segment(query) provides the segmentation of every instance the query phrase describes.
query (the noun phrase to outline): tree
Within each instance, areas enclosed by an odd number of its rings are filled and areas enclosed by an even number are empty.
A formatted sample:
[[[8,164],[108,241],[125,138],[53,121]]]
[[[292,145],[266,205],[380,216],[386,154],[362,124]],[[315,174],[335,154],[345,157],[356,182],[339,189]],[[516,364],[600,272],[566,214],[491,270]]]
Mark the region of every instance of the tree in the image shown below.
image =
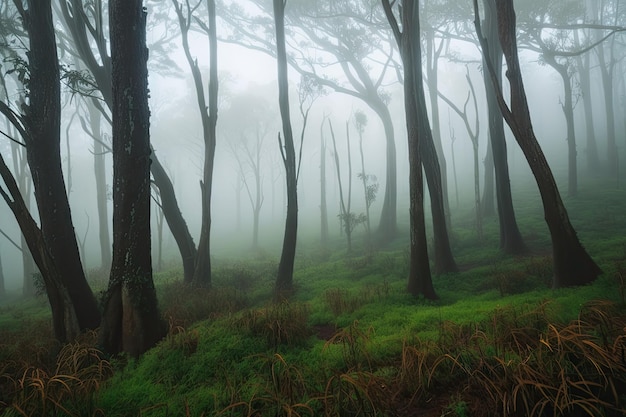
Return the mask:
[[[376,181],[376,176],[366,174],[365,167],[365,162],[363,148],[363,135],[367,122],[367,116],[361,111],[357,111],[354,115],[354,120],[355,126],[359,135],[359,149],[361,165],[361,172],[356,176],[361,180],[363,187],[364,199],[366,212],[365,215],[365,222],[368,244],[371,244],[371,233],[370,208],[375,200],[379,185]]]
[[[100,106],[97,100],[98,108],[109,122],[107,111],[112,108],[111,79],[111,60],[108,51],[105,29],[105,19],[101,1],[83,3],[79,0],[68,0],[59,2],[60,14],[63,18],[64,30],[60,31],[61,39],[65,44],[64,48],[78,59],[88,70],[88,84],[96,89],[102,97],[106,107]],[[150,167],[154,183],[159,188],[165,219],[176,242],[180,253],[183,266],[184,281],[189,283],[193,280],[197,250],[195,244],[180,210],[172,182],[160,161],[154,148],[151,155],[151,163]],[[173,62],[161,54],[160,59],[165,61],[161,66],[174,71],[177,67]],[[157,43],[151,45],[152,52],[164,49]],[[168,41],[160,39],[163,43]],[[165,22],[162,18],[161,24]]]
[[[210,237],[211,223],[211,201],[216,140],[216,128],[218,107],[217,44],[216,23],[215,0],[207,1],[209,21],[207,26],[198,19],[196,20],[209,36],[209,82],[208,105],[205,97],[202,76],[197,62],[192,58],[188,42],[188,35],[194,10],[200,5],[199,1],[194,8],[190,7],[189,1],[186,0],[186,16],[177,0],[172,0],[177,14],[182,36],[183,48],[189,66],[191,70],[196,90],[196,95],[202,123],[204,147],[204,157],[203,178],[200,183],[202,207],[202,222],[200,238],[198,244],[193,281],[194,285],[206,287],[211,285]]]
[[[424,214],[424,188],[422,170],[421,147],[420,143],[430,131],[426,109],[422,80],[421,51],[419,21],[419,6],[417,0],[402,0],[401,5],[401,29],[392,9],[392,5],[389,0],[381,0],[386,15],[401,53],[404,70],[404,90],[406,121],[408,137],[409,160],[410,208],[410,260],[408,284],[408,291],[414,296],[422,295],[430,300],[438,298],[433,288],[428,255]]]
[[[552,238],[554,274],[553,287],[557,288],[584,284],[594,281],[601,272],[600,269],[582,246],[570,221],[551,170],[534,133],[519,64],[516,35],[516,18],[512,0],[501,0],[496,3],[497,26],[499,38],[507,65],[507,76],[510,88],[510,108],[506,103],[498,82],[496,69],[493,65],[487,40],[483,36],[479,17],[478,0],[474,0],[475,18],[474,22],[492,83],[497,93],[498,104],[503,116],[513,133],[527,160],[539,188],[544,208],[544,216]]]
[[[374,12],[375,0],[362,1],[354,0],[337,0],[316,1],[303,0],[294,2],[291,11],[284,16],[292,35],[289,44],[292,53],[287,56],[288,64],[303,76],[314,79],[317,83],[336,92],[360,99],[371,108],[380,119],[385,133],[386,149],[386,169],[385,188],[378,231],[379,239],[383,244],[393,239],[397,231],[397,186],[396,151],[393,121],[388,107],[390,95],[383,89],[392,65],[394,49],[383,23]],[[255,28],[269,23],[269,2],[254,1],[263,14],[259,17],[252,17],[236,2],[231,2],[229,8],[223,7],[222,17],[235,34],[222,40],[232,42],[275,56],[272,34],[261,35]],[[343,80],[337,80],[337,73],[343,74]],[[306,51],[316,51],[309,55]],[[363,36],[364,31],[370,35]]]
[[[28,91],[28,103],[23,103],[19,113],[0,101],[0,110],[19,131],[24,141],[37,204],[40,226],[35,222],[26,205],[15,180],[0,155],[0,173],[7,188],[0,193],[14,214],[30,250],[41,272],[52,311],[55,336],[61,341],[72,340],[83,330],[96,328],[100,322],[100,315],[95,298],[86,280],[80,257],[62,171],[60,148],[60,78],[55,35],[50,0],[35,1],[29,0],[26,9],[21,1],[14,1],[29,38],[28,66],[21,79]]]
[[[278,139],[285,172],[287,196],[287,211],[284,234],[282,251],[278,269],[276,284],[276,292],[279,298],[293,289],[293,272],[297,240],[298,212],[297,179],[296,158],[289,107],[288,78],[288,71],[285,34],[285,9],[287,0],[273,0],[274,20],[276,36],[276,51],[279,97],[279,104],[284,142],[279,132]]]
[[[362,214],[358,215],[351,211],[352,177],[351,148],[350,145],[349,126],[346,121],[346,137],[348,168],[348,186],[347,197],[343,191],[343,186],[341,176],[341,166],[339,160],[339,156],[337,151],[336,140],[331,121],[328,121],[333,145],[334,157],[340,196],[340,210],[339,219],[347,240],[347,251],[349,255],[352,251],[352,233],[354,229],[358,224],[362,223],[365,219]]]
[[[440,93],[439,95],[454,111],[463,121],[467,132],[472,143],[473,155],[474,185],[475,203],[475,225],[478,236],[482,239],[482,216],[481,203],[480,184],[479,161],[479,155],[478,151],[479,143],[480,128],[478,108],[474,87],[469,74],[469,69],[466,65],[466,79],[470,88],[462,110],[449,99]],[[467,107],[471,97],[475,116],[473,129],[470,123]]]
[[[500,248],[506,253],[515,255],[525,253],[527,249],[517,224],[512,198],[506,143],[503,118],[499,108],[496,91],[502,88],[502,69],[503,63],[502,52],[499,41],[496,14],[496,0],[483,0],[485,15],[484,25],[485,29],[484,33],[488,40],[488,51],[495,74],[495,81],[492,82],[493,77],[487,69],[488,66],[483,55],[483,74],[487,103],[487,109],[489,121],[489,142],[495,174],[496,195],[500,237]],[[486,164],[485,171],[490,170]]]
[[[137,356],[154,346],[165,334],[165,328],[159,315],[152,274],[150,232],[150,149],[147,64],[148,52],[146,45],[146,12],[142,5],[142,0],[112,0],[109,4],[109,19],[112,71],[113,175],[113,259],[109,284],[104,304],[103,322],[100,336],[102,345],[110,353],[126,352],[133,356]]]
[[[326,184],[326,143],[323,131],[323,127],[327,117],[325,115],[320,125],[320,229],[321,227],[320,236],[320,243],[322,248],[326,248],[328,241],[329,228],[328,223],[328,211],[327,207]]]
[[[4,271],[2,265],[2,259],[0,255],[0,299],[4,297],[6,293],[5,282]]]

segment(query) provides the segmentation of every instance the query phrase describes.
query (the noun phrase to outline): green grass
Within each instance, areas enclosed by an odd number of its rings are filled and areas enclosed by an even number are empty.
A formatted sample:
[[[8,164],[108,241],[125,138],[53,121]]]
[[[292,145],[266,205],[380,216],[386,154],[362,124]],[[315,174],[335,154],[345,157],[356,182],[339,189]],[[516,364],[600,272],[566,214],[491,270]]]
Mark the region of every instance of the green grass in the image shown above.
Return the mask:
[[[179,285],[181,271],[176,269],[156,275],[155,280],[163,314],[170,324],[170,335],[140,359],[110,358],[115,373],[95,394],[88,415],[122,416],[279,415],[339,415],[339,411],[360,415],[411,415],[410,410],[425,410],[439,403],[438,415],[479,415],[474,394],[459,364],[482,364],[505,385],[511,383],[507,369],[492,364],[502,355],[516,362],[527,353],[510,349],[511,332],[527,330],[541,351],[540,338],[547,337],[549,322],[560,328],[577,317],[590,300],[608,300],[616,306],[615,319],[626,316],[624,297],[626,253],[626,216],[619,214],[626,203],[626,191],[595,187],[582,191],[577,199],[566,201],[579,236],[605,273],[594,283],[585,287],[554,290],[550,288],[551,266],[547,230],[533,190],[520,191],[517,212],[521,230],[534,255],[527,257],[505,256],[497,248],[498,225],[494,219],[485,221],[485,237],[479,241],[472,229],[472,213],[457,214],[453,223],[453,250],[462,272],[434,277],[434,285],[440,299],[434,302],[409,296],[405,291],[408,256],[406,241],[401,237],[383,251],[357,252],[346,259],[342,240],[336,239],[329,253],[311,244],[300,249],[294,277],[296,292],[287,304],[271,303],[276,261],[268,254],[247,260],[215,260],[213,290],[191,292]],[[0,307],[0,331],[16,337],[27,322],[42,324],[49,316],[44,302],[35,299],[14,307]],[[0,360],[16,350],[5,345],[0,352]],[[617,346],[626,336],[610,334]],[[523,394],[536,399],[536,393],[529,388]],[[539,361],[530,355],[526,362]]]

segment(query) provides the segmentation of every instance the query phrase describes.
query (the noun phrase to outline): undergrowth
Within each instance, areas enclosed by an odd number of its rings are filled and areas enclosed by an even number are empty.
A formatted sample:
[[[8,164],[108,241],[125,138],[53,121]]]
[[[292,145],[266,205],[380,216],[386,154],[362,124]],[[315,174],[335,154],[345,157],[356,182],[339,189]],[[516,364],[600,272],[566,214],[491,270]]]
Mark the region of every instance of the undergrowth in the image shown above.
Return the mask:
[[[519,207],[524,216],[520,223],[536,254],[522,258],[505,256],[497,250],[497,223],[485,222],[485,239],[478,239],[469,228],[454,227],[453,244],[462,272],[434,277],[434,285],[441,299],[435,302],[410,297],[405,291],[408,253],[405,242],[394,242],[388,252],[363,251],[347,259],[328,249],[299,252],[295,279],[296,291],[291,299],[269,303],[276,264],[262,254],[247,262],[217,261],[213,289],[198,289],[180,284],[180,270],[167,271],[155,277],[161,312],[171,328],[165,340],[139,359],[104,356],[98,349],[95,332],[63,347],[54,341],[42,301],[0,308],[0,416],[406,416],[449,417],[526,416],[541,417],[626,416],[626,240],[615,232],[626,225],[613,206],[599,211],[593,193],[581,195],[570,211],[588,248],[605,272],[594,284],[580,288],[551,290],[552,271],[540,210],[529,204]]]

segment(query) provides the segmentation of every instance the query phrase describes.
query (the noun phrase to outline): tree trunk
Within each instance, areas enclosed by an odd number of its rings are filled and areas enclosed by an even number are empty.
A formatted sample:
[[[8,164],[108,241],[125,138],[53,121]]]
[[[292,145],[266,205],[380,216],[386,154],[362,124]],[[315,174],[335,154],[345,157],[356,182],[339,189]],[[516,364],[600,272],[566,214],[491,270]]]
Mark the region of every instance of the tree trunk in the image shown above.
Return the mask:
[[[165,215],[165,219],[172,234],[177,244],[182,259],[184,279],[184,283],[191,284],[193,276],[197,251],[186,222],[183,217],[177,202],[173,185],[165,170],[158,159],[154,149],[150,155],[151,163],[150,168],[155,184],[159,190],[161,201],[161,206]]]
[[[543,54],[545,62],[556,70],[562,79],[564,90],[564,99],[562,105],[562,109],[565,117],[567,137],[566,138],[568,149],[568,196],[575,197],[577,193],[577,156],[575,132],[574,121],[574,111],[572,93],[571,77],[569,73],[569,69],[567,65],[557,62],[555,56],[547,52]]]
[[[84,6],[82,0],[71,0],[67,2],[60,2],[62,13],[80,58],[93,76],[104,101],[110,110],[112,107],[111,66],[111,59],[106,53],[106,36],[102,31],[102,27],[98,27],[98,31],[92,34],[98,43],[97,48],[101,62],[96,58],[87,34],[91,27],[87,20],[87,14],[84,10]],[[155,184],[159,189],[163,204],[163,208],[167,223],[178,246],[183,265],[185,283],[190,283],[193,278],[195,260],[197,251],[191,235],[179,208],[172,183],[154,151],[151,156],[151,170]],[[69,10],[82,12],[73,13]]]
[[[101,128],[100,130],[101,114],[92,103],[88,103],[92,134],[95,136],[94,145],[94,169],[96,184],[96,194],[98,217],[99,237],[101,256],[101,269],[105,271],[109,270],[111,263],[111,244],[109,232],[108,200],[106,182],[105,155],[105,150],[100,142],[101,138]]]
[[[387,243],[395,238],[397,231],[397,181],[396,152],[393,123],[387,105],[379,98],[375,105],[368,103],[373,110],[378,114],[382,121],[386,139],[386,175],[385,190],[378,231],[379,239],[382,244]]]
[[[489,138],[492,151],[495,174],[497,207],[498,211],[500,235],[500,247],[505,253],[515,255],[525,253],[527,249],[517,224],[512,198],[508,161],[507,150],[502,113],[500,112],[496,91],[502,89],[502,50],[499,43],[495,0],[485,0],[485,21],[486,35],[489,42],[488,48],[495,74],[496,86],[491,81],[489,71],[483,71],[484,80],[487,97],[487,102],[489,122]]]
[[[434,30],[430,29],[426,31],[426,46],[427,50],[426,55],[427,60],[426,65],[426,71],[431,109],[431,124],[432,138],[436,151],[437,159],[440,170],[442,196],[446,223],[449,227],[450,214],[447,169],[447,165],[441,139],[441,128],[439,107],[438,100],[438,60],[445,42],[446,41],[442,40],[439,48],[435,48],[435,41]]]
[[[473,0],[476,14],[475,23],[485,59],[488,64],[492,82],[498,93],[498,103],[503,114],[527,160],[535,178],[540,192],[544,208],[544,216],[551,234],[553,249],[554,277],[553,286],[556,288],[586,284],[595,280],[601,271],[582,246],[570,221],[551,170],[534,133],[519,64],[516,37],[516,19],[512,0],[502,0],[497,2],[498,34],[507,64],[507,76],[510,86],[511,108],[507,106],[497,81],[496,70],[490,58],[488,47],[480,29],[477,0]]]
[[[135,357],[154,346],[165,334],[165,328],[158,311],[156,293],[152,277],[150,215],[150,149],[147,65],[148,52],[145,41],[146,12],[142,9],[142,0],[112,0],[109,4],[109,19],[112,67],[113,171],[113,259],[109,286],[104,304],[103,322],[100,336],[103,347],[110,353],[125,352]]]
[[[419,7],[416,0],[403,0],[402,5],[402,32],[400,32],[398,24],[393,14],[389,0],[382,0],[386,16],[394,32],[401,54],[404,67],[404,94],[409,156],[410,240],[410,260],[408,284],[407,288],[410,294],[416,297],[422,295],[430,300],[438,298],[433,288],[428,255],[424,211],[424,190],[421,155],[422,149],[420,142],[426,132],[430,132],[427,115],[422,111],[426,108],[418,105],[418,94],[421,86],[421,100],[425,101],[423,93],[419,28]]]
[[[100,315],[95,298],[86,280],[80,258],[62,171],[62,163],[60,151],[60,116],[61,110],[58,60],[50,0],[36,1],[30,0],[27,23],[30,40],[29,65],[31,69],[30,80],[30,103],[28,107],[26,117],[29,134],[25,139],[27,143],[27,156],[32,176],[44,243],[60,278],[60,286],[65,287],[51,290],[67,294],[63,301],[72,303],[61,308],[65,311],[74,310],[80,330],[96,328],[100,322]],[[66,329],[66,338],[70,339],[75,336],[74,332]],[[43,271],[40,265],[41,274],[47,274],[51,271]]]
[[[483,195],[481,203],[482,213],[484,217],[489,217],[495,215],[495,208],[494,201],[495,203],[494,166],[494,162],[491,141],[491,135],[488,136],[487,148],[483,162],[484,168],[484,177],[483,181],[484,185],[483,190]]]
[[[25,149],[19,147],[16,143],[12,142],[11,145],[14,171],[18,188],[23,198],[26,209],[30,211],[31,189],[31,182],[28,175],[26,153]],[[23,281],[22,294],[27,297],[35,296],[34,279],[34,274],[38,272],[33,258],[23,233],[20,235],[20,246],[22,250]]]
[[[608,173],[611,178],[619,179],[619,156],[616,141],[615,116],[614,105],[613,72],[614,63],[612,58],[612,54],[610,54],[609,62],[606,62],[604,47],[604,43],[597,47],[598,54],[598,58],[600,62],[599,68],[600,70],[604,96],[605,111],[607,134],[607,159]]]
[[[576,64],[579,77],[580,87],[585,119],[586,142],[587,146],[586,151],[587,170],[588,174],[593,175],[598,173],[600,167],[594,123],[593,112],[593,103],[591,95],[591,80],[590,73],[591,69],[590,60],[590,53],[585,53],[584,57],[576,56]],[[574,35],[578,42],[578,32],[574,30]]]
[[[326,195],[326,145],[323,133],[323,129],[324,121],[322,121],[320,128],[320,212],[321,230],[320,241],[322,248],[326,248],[328,241],[329,226],[328,223],[328,215]]]
[[[0,255],[0,300],[6,293],[5,282],[5,278],[3,269],[2,264],[2,259]]]
[[[279,106],[281,115],[284,138],[284,148],[279,133],[279,143],[285,169],[287,200],[287,210],[282,252],[278,269],[276,284],[276,293],[279,298],[286,295],[293,290],[293,273],[297,240],[298,214],[297,177],[296,158],[289,108],[287,56],[286,52],[284,19],[285,11],[285,0],[273,0],[273,6],[276,36],[277,58],[277,70],[279,93]]]

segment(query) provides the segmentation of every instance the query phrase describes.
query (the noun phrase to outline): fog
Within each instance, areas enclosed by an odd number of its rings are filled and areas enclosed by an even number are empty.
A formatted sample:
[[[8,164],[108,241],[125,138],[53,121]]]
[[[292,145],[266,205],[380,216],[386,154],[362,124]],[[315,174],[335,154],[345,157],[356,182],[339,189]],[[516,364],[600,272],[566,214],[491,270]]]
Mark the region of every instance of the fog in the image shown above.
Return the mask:
[[[212,198],[211,255],[218,260],[262,255],[278,259],[286,208],[284,172],[277,137],[281,128],[276,77],[276,61],[267,54],[226,42],[218,42],[220,85],[217,143]],[[354,115],[361,111],[368,119],[363,134],[365,173],[374,176],[379,187],[370,215],[373,230],[377,229],[385,187],[385,133],[381,120],[363,101],[328,89],[312,103],[304,136],[298,189],[299,205],[299,252],[314,251],[320,235],[320,134],[325,136],[329,223],[331,237],[339,238],[339,194],[330,133],[326,119],[332,122],[336,137],[344,187],[348,185],[346,131],[348,123],[352,155],[352,206],[355,213],[365,212],[365,198],[357,175],[361,169]],[[170,58],[178,66],[166,72],[157,70],[152,55],[149,62],[150,73],[151,139],[154,149],[173,181],[181,211],[197,244],[200,231],[200,180],[202,176],[203,158],[202,130],[192,78],[182,50],[180,36],[171,38]],[[95,182],[93,163],[93,139],[83,131],[77,117],[71,118],[81,98],[71,97],[65,88],[62,132],[64,167],[75,229],[80,242],[85,241],[84,266],[88,271],[101,266],[98,233]],[[555,70],[543,62],[539,53],[523,49],[520,57],[535,131],[561,189],[567,190],[567,132],[562,109],[564,85]],[[486,104],[480,53],[475,44],[450,39],[438,64],[439,91],[461,108],[467,97],[466,65],[476,90],[480,128],[479,145],[481,190],[484,185],[484,165],[488,136]],[[473,172],[472,145],[462,120],[439,98],[441,140],[447,165],[447,180],[452,223],[473,210]],[[402,87],[394,70],[389,70],[383,83],[394,127],[397,159],[399,239],[407,239],[408,209],[408,158]],[[23,283],[22,254],[8,239],[20,243],[19,227],[10,211],[3,202],[0,206],[0,228],[7,236],[0,236],[0,251],[7,290],[18,291]],[[260,149],[260,170],[263,201],[260,213],[259,248],[252,251],[254,176],[243,149],[252,149],[258,142]],[[514,200],[518,189],[535,188],[531,173],[518,146],[507,128],[507,146]],[[598,138],[598,152],[603,159],[607,152],[605,137],[604,104],[600,89],[598,68],[591,70],[596,134]],[[587,176],[585,127],[580,94],[577,90],[575,102],[579,178]],[[291,109],[296,151],[300,152],[300,138],[303,120],[298,108],[299,73],[290,68]],[[196,31],[191,34],[191,55],[197,59],[206,85],[208,78],[208,43],[205,35]],[[178,267],[180,261],[175,242],[165,224],[163,228],[163,268]],[[152,206],[153,230],[153,259],[156,269],[158,260],[157,221],[160,210],[155,202]],[[343,85],[347,83],[345,75],[335,67],[319,69]],[[9,141],[0,137],[0,149],[9,166],[13,164]],[[622,123],[617,121],[620,153],[624,154]],[[244,107],[242,103],[257,103],[260,111],[236,111]],[[111,158],[107,155],[107,183],[109,188],[112,181]],[[361,226],[355,230],[355,241],[360,242],[365,232]],[[176,31],[174,13],[170,11],[169,30]],[[471,124],[476,113],[470,102],[468,109]],[[110,139],[110,127],[103,124],[105,138]],[[372,74],[378,74],[380,69],[371,64]],[[457,175],[453,176],[453,151]],[[148,43],[158,35],[148,34]],[[159,24],[154,31],[164,30]]]

